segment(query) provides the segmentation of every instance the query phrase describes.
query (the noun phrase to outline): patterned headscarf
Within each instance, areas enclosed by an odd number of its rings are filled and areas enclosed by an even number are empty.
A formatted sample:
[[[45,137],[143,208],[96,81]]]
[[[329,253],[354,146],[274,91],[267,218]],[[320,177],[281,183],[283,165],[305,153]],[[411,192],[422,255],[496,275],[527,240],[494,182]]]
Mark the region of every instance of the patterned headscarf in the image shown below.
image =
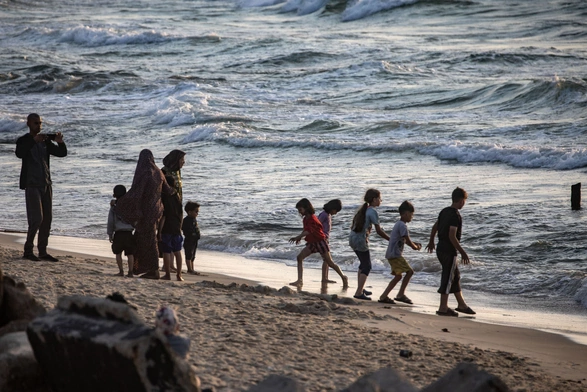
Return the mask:
[[[155,313],[156,319],[155,324],[155,328],[161,331],[165,335],[173,335],[179,331],[179,326],[177,316],[174,310],[169,307],[164,305]]]
[[[171,171],[177,171],[181,169],[180,166],[180,161],[186,154],[186,153],[180,150],[176,149],[171,151],[168,155],[164,157],[163,161],[163,165]]]

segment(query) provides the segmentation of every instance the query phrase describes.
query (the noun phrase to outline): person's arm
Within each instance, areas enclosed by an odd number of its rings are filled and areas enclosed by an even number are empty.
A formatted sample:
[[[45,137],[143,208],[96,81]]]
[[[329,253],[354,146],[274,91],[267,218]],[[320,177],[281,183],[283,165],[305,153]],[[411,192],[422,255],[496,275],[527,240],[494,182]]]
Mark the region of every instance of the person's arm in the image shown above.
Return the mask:
[[[53,155],[57,157],[63,157],[67,156],[67,148],[64,142],[63,141],[63,136],[61,132],[57,132],[55,140],[58,143],[56,144],[50,141],[46,141],[47,148],[50,155]]]
[[[390,237],[387,234],[381,227],[380,225],[374,223],[375,229],[378,235],[388,241],[389,241]]]
[[[107,233],[109,237],[110,242],[112,242],[115,229],[114,220],[115,222],[115,214],[113,206],[112,208],[111,206],[108,217],[107,229]]]
[[[159,222],[157,233],[157,240],[160,241],[162,240],[162,229],[165,223],[165,215],[163,215]]]
[[[39,133],[34,138],[29,135],[21,136],[17,141],[15,153],[18,158],[23,159],[25,158],[29,151],[33,148],[36,143],[45,140]]]
[[[457,239],[456,235],[458,228],[454,226],[450,226],[449,231],[449,239],[452,244],[457,251],[461,254],[463,263],[464,264],[466,265],[470,263],[469,257],[465,251],[461,246],[458,239]]]
[[[295,237],[290,238],[289,242],[291,243],[295,242],[296,245],[299,244],[302,239],[309,234],[311,234],[307,231],[301,231],[303,232],[299,235]]]
[[[430,254],[431,253],[435,250],[435,245],[434,240],[438,230],[438,221],[436,221],[432,228],[428,245],[427,244],[426,248]]]
[[[422,246],[420,243],[412,242],[411,237],[410,239],[409,235],[405,235],[407,236],[402,237],[407,245],[411,247],[411,248],[415,250],[419,250],[423,247]]]

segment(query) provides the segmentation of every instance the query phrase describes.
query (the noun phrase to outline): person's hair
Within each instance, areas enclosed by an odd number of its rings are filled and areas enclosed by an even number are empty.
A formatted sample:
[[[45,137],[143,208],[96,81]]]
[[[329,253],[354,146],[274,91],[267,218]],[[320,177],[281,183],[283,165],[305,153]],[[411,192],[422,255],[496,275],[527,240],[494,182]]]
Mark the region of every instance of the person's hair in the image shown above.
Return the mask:
[[[200,206],[201,205],[196,202],[188,201],[185,206],[184,209],[186,213],[189,213],[190,211],[199,210]]]
[[[176,183],[174,177],[170,176],[165,176],[165,179],[167,183],[170,187],[174,188]]]
[[[28,122],[34,119],[40,119],[40,115],[36,113],[32,113],[27,116],[27,122]]]
[[[335,211],[340,212],[342,208],[342,204],[341,200],[337,199],[333,199],[326,203],[323,207],[324,211],[328,212],[328,213],[332,210],[337,210]]]
[[[365,194],[363,199],[365,202],[359,209],[356,213],[353,219],[352,226],[352,230],[358,233],[363,231],[364,226],[366,218],[366,212],[369,205],[375,199],[380,197],[380,191],[373,189],[368,189]]]
[[[125,195],[127,191],[124,185],[116,185],[113,190],[114,197],[119,198]]]
[[[405,212],[415,212],[414,206],[410,202],[406,200],[400,205],[398,210],[400,215]]]
[[[295,207],[297,208],[295,209],[302,208],[304,209],[306,214],[314,214],[315,212],[315,210],[311,203],[307,198],[304,198],[297,202],[297,203]]]
[[[466,200],[468,197],[468,193],[462,188],[458,187],[454,189],[452,193],[452,202],[455,203],[459,202],[462,200]]]

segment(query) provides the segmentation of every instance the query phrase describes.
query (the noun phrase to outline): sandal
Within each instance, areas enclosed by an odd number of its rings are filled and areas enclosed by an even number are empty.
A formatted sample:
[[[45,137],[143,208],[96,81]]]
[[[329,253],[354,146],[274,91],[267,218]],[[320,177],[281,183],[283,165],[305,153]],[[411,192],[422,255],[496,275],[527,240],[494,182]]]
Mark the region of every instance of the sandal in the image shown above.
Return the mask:
[[[363,294],[367,296],[373,295],[372,294],[372,292],[371,291],[363,290]]]
[[[407,295],[403,295],[400,297],[396,297],[395,300],[401,302],[408,304],[413,304],[413,301],[406,296]]]
[[[355,300],[356,299],[365,300],[369,300],[370,302],[371,298],[367,296],[364,293],[358,296],[356,295],[354,295]]]
[[[449,308],[448,308],[446,312],[444,312],[436,311],[436,314],[440,316],[445,316],[458,317],[458,313],[453,310]]]
[[[392,298],[386,297],[382,299],[379,299],[378,302],[380,303],[391,304],[395,304],[394,300],[390,299]]]
[[[455,308],[456,311],[462,313],[471,315],[475,315],[477,313],[470,308],[470,307],[465,308],[467,309],[463,309]]]

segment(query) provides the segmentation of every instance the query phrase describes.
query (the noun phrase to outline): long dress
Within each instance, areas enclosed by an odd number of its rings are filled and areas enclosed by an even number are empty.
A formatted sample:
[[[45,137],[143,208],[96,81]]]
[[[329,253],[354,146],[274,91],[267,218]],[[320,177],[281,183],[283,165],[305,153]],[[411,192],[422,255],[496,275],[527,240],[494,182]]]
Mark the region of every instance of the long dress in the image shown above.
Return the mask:
[[[172,195],[175,191],[166,183],[163,172],[156,166],[152,152],[145,148],[140,153],[131,189],[117,202],[116,213],[124,220],[132,223],[135,228],[135,236],[137,244],[137,250],[135,254],[135,270],[136,274],[149,273],[154,273],[158,272],[159,255],[156,235],[157,225],[163,214],[163,206],[161,202],[161,193]]]

